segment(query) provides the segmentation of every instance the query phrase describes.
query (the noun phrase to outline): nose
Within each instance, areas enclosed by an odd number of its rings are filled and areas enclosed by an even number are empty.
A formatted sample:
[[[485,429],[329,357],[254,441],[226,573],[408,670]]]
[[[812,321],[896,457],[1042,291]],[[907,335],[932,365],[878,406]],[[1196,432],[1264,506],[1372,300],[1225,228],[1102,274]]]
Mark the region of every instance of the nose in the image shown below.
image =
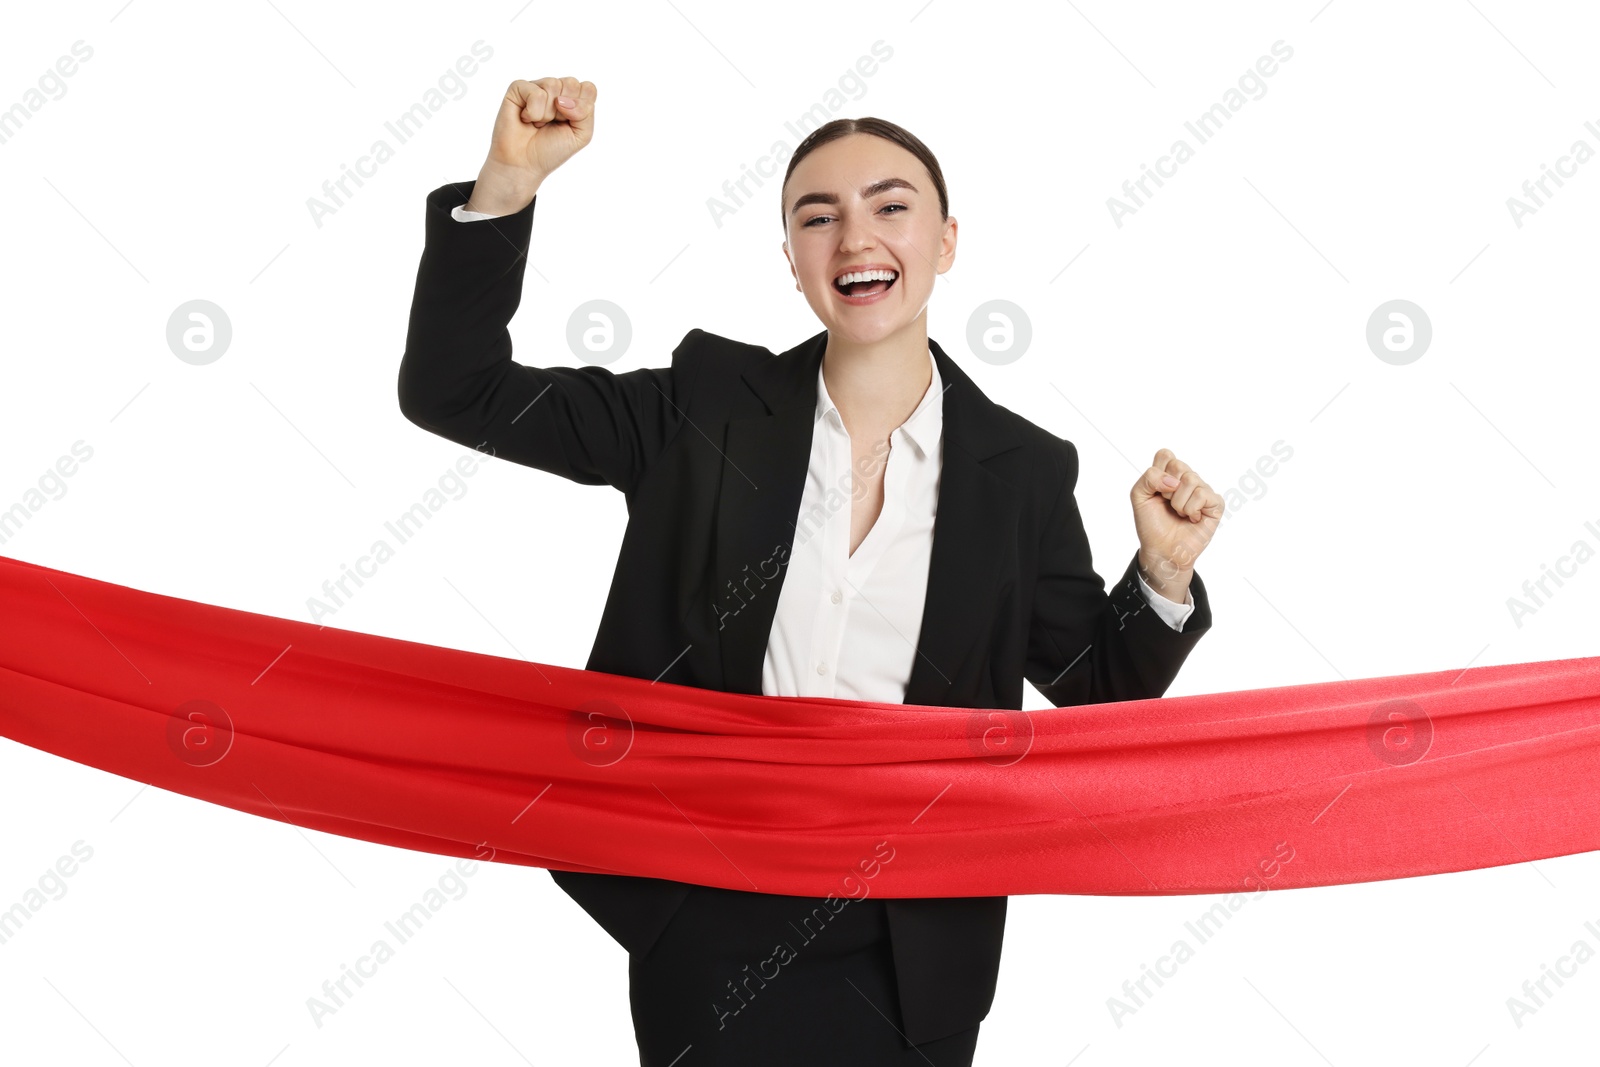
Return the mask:
[[[841,220],[840,231],[840,247],[842,252],[855,253],[874,246],[875,240],[869,219],[858,212],[851,212]]]

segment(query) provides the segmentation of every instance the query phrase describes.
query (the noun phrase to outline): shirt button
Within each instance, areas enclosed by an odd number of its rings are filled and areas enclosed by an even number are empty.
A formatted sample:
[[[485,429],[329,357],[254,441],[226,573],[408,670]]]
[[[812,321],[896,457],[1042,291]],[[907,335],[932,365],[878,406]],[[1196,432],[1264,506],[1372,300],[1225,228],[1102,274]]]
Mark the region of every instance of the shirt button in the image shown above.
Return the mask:
[[[825,663],[819,662],[816,668],[818,675],[825,675],[827,669]]]
[[[832,593],[831,599],[832,603],[837,604],[842,601],[842,595],[838,590]]]

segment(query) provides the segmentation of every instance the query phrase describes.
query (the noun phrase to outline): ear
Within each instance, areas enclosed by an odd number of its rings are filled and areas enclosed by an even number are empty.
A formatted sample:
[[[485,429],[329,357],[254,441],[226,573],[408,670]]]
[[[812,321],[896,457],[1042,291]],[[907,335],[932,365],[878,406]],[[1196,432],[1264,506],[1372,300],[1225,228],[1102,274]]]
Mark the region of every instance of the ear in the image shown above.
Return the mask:
[[[796,290],[804,292],[799,282],[798,275],[793,262],[792,256],[789,249],[787,239],[779,245],[783,251],[791,272],[792,277],[794,277]]]
[[[957,244],[958,224],[955,216],[950,216],[946,221],[941,240],[941,244],[938,261],[938,273],[944,273],[953,265]]]

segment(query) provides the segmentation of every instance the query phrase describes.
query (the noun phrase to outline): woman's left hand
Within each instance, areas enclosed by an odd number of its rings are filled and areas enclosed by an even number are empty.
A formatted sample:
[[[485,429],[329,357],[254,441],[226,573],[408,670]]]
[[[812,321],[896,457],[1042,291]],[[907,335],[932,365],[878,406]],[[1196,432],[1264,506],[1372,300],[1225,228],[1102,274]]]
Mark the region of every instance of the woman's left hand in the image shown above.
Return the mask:
[[[1134,485],[1130,493],[1139,543],[1139,560],[1142,577],[1156,592],[1178,603],[1184,603],[1198,555],[1209,543],[1225,510],[1222,498],[1189,465],[1179,460],[1169,448],[1157,451],[1153,463]]]

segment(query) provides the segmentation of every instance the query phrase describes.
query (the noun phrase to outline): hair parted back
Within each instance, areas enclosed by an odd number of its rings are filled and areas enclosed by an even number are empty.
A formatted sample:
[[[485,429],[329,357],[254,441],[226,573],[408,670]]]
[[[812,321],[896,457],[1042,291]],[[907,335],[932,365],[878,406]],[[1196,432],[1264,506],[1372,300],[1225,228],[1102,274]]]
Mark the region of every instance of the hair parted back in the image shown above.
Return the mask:
[[[884,119],[868,116],[859,118],[842,118],[833,120],[817,128],[804,138],[791,156],[780,189],[786,189],[789,179],[799,162],[817,148],[845,136],[856,133],[868,134],[885,139],[907,150],[924,165],[932,179],[938,194],[942,219],[949,219],[948,193],[940,165],[934,155],[920,139],[900,125]],[[787,233],[788,218],[780,195],[780,214],[782,223]]]

